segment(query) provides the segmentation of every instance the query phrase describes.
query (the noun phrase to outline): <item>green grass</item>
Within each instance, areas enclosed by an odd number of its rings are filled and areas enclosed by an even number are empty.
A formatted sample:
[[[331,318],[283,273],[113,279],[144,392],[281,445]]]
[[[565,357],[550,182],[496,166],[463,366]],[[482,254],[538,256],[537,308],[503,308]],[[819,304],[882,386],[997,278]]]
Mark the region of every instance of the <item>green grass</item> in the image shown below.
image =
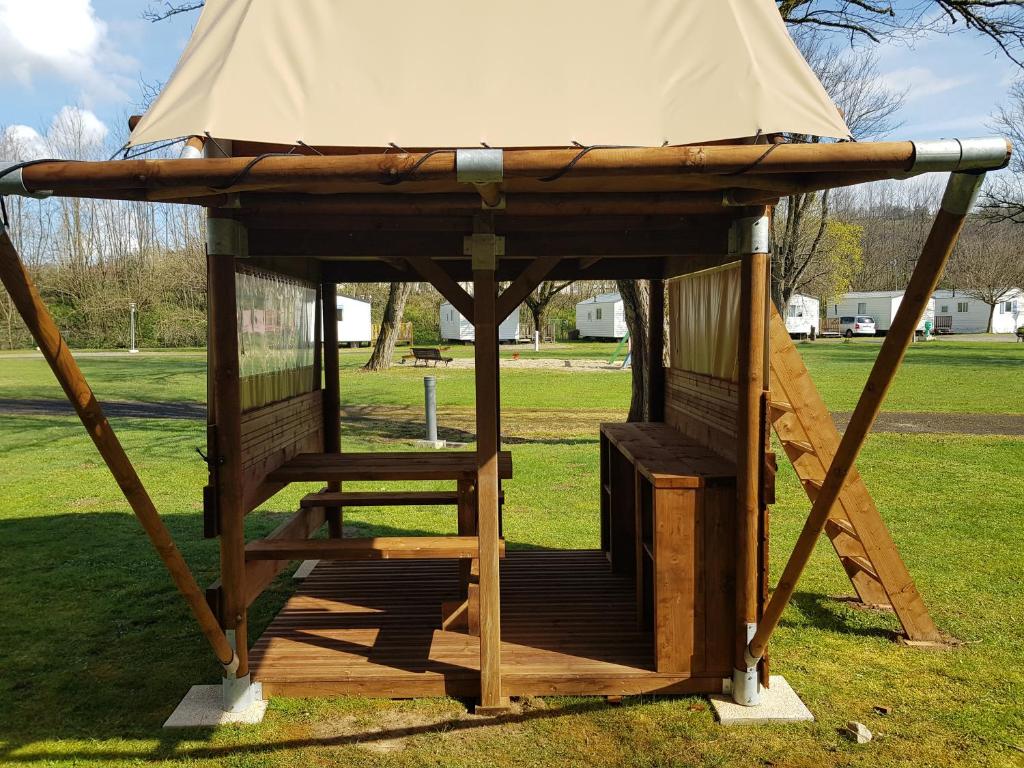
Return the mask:
[[[892,642],[895,619],[834,599],[852,591],[827,543],[820,545],[772,644],[773,671],[785,675],[817,716],[816,724],[722,729],[701,698],[634,698],[617,708],[591,698],[556,698],[501,725],[467,720],[460,704],[449,700],[274,699],[266,721],[258,727],[170,733],[158,727],[191,683],[216,680],[217,666],[90,442],[72,417],[0,414],[0,765],[129,765],[152,761],[201,766],[345,765],[789,766],[1024,765],[1024,678],[1019,661],[1024,598],[1020,541],[1024,487],[1024,438],[874,434],[858,463],[940,627],[967,644],[946,653],[911,650]],[[593,419],[628,406],[628,374],[518,370],[503,372],[502,393],[517,475],[507,486],[506,534],[511,546],[590,547],[597,545],[597,445]],[[118,419],[114,425],[201,584],[210,583],[217,570],[217,546],[201,537],[200,493],[206,468],[192,449],[205,441],[202,421]],[[890,402],[901,410],[1021,413],[1020,352],[1013,345],[943,343],[913,347]],[[81,362],[101,399],[203,402],[203,360],[163,355],[158,359],[87,358]],[[382,376],[357,371],[367,350],[342,355],[344,401],[404,417],[422,401],[422,372],[400,367]],[[832,408],[850,409],[878,345],[802,345],[801,349]],[[806,514],[807,503],[790,467],[782,462],[772,523],[775,578]],[[60,393],[41,360],[0,360],[0,398],[60,398]],[[452,530],[452,515],[442,510],[360,510],[345,519],[373,533],[402,529]],[[437,370],[442,419],[464,419],[473,397],[470,371]],[[304,488],[292,487],[249,518],[249,537],[267,532],[294,507]],[[254,639],[292,590],[286,574],[254,605],[249,626]],[[346,427],[347,448],[412,447],[407,441],[381,439],[377,423],[359,423]],[[852,746],[836,730],[854,718],[879,734],[870,745]],[[414,734],[386,741],[380,731],[412,726]],[[875,704],[893,707],[888,717],[873,712]]]

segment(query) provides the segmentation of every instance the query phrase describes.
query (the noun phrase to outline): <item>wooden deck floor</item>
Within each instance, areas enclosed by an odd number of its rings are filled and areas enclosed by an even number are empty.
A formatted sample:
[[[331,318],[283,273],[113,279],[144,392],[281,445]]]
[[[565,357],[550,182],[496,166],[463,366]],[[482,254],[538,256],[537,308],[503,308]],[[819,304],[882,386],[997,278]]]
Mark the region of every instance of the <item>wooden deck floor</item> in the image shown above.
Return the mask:
[[[477,638],[460,632],[440,630],[441,602],[457,597],[457,562],[437,560],[395,561],[321,562],[250,650],[251,670],[268,695],[304,696],[352,694],[398,698],[447,695],[478,696],[479,649]],[[604,554],[598,551],[511,551],[502,562],[502,681],[505,695],[677,693],[720,691],[721,678],[693,678],[654,673],[651,634],[638,629],[633,588],[628,578],[612,574]]]

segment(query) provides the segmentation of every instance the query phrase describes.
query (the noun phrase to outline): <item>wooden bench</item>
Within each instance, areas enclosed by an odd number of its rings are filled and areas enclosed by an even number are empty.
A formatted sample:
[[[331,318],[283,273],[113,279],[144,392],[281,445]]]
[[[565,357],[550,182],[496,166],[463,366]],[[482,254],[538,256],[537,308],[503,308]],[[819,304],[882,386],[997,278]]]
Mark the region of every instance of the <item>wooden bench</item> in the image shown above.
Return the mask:
[[[413,347],[412,351],[414,359],[414,368],[421,360],[426,367],[432,361],[435,368],[438,362],[444,362],[446,366],[454,359],[451,357],[443,357],[439,348],[419,348]]]
[[[415,536],[411,537],[382,537],[314,540],[302,539],[262,539],[253,541],[246,546],[245,560],[302,560],[306,559],[337,560],[437,559],[473,559],[478,557],[479,543],[477,536]],[[505,549],[504,540],[499,540],[499,556],[504,556]]]
[[[457,505],[459,500],[458,491],[375,491],[335,492],[325,491],[309,494],[302,498],[300,505],[305,508],[322,507],[364,507]],[[504,494],[502,491],[499,495],[499,504],[504,502]]]

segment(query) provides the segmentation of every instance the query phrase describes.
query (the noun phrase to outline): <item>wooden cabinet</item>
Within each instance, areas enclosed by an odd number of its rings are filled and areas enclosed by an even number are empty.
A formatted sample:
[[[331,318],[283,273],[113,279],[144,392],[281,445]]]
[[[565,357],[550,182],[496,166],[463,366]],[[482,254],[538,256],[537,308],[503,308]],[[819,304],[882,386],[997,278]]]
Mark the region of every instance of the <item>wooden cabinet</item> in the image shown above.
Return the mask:
[[[638,622],[651,631],[656,672],[724,675],[730,672],[734,630],[735,470],[732,464],[662,423],[604,424],[601,429],[602,543],[614,571],[634,573]]]

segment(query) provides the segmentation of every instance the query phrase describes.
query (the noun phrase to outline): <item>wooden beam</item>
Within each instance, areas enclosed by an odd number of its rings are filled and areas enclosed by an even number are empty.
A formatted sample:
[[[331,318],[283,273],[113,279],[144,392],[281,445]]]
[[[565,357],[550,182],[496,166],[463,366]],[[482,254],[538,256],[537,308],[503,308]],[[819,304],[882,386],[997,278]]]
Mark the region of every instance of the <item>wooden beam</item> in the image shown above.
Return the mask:
[[[407,261],[414,271],[438,290],[459,313],[470,323],[474,323],[474,298],[467,293],[436,261],[429,259],[418,259]]]
[[[476,536],[412,536],[408,537],[380,537],[333,539],[262,539],[251,542],[246,549],[247,560],[271,560],[322,559],[345,560],[428,559],[456,559],[477,557],[478,541]],[[499,554],[503,552],[503,541],[496,547]]]
[[[497,300],[495,320],[499,326],[537,287],[562,259],[557,256],[549,256],[531,262],[516,279],[511,285],[507,286]]]
[[[806,522],[749,647],[749,653],[757,659],[763,654],[769,638],[775,629],[831,513],[839,495],[853,469],[861,448],[880,410],[886,394],[913,338],[919,321],[938,284],[947,261],[954,248],[986,174],[952,173],[943,200],[911,277],[902,302],[879,351],[864,389],[845,431]]]
[[[649,367],[647,379],[648,392],[647,399],[649,411],[649,420],[653,422],[663,422],[665,413],[665,378],[664,361],[665,339],[665,285],[662,279],[650,279],[648,348],[647,363]]]
[[[220,663],[226,666],[231,665],[235,657],[230,644],[147,492],[40,296],[4,227],[0,223],[0,279],[43,355],[147,535],[177,588],[188,604],[203,634],[211,644]]]
[[[247,619],[245,553],[245,511],[243,493],[241,455],[241,406],[236,294],[235,260],[238,255],[224,238],[209,238],[212,245],[207,256],[208,280],[208,314],[214,342],[209,354],[209,375],[213,380],[213,394],[218,454],[208,457],[218,465],[216,494],[220,529],[221,575],[223,586],[223,618],[225,629],[234,631],[235,651],[239,659],[238,677],[244,677],[248,672]],[[242,227],[233,221],[209,218],[206,226],[219,228]],[[226,245],[219,253],[211,249],[219,243]]]
[[[495,279],[496,254],[492,252],[485,254],[474,254],[473,261],[475,316],[475,369],[477,464],[477,520],[479,543],[479,598],[481,711],[494,711],[508,705],[502,691],[501,672],[500,593],[499,560],[499,482],[498,459],[499,445],[498,422],[498,325],[496,315],[497,285]]]
[[[340,376],[338,342],[337,287],[335,283],[325,282],[322,286],[324,394],[323,399],[323,444],[325,453],[341,453],[340,435]],[[325,514],[331,538],[341,538],[343,528],[342,509],[339,505],[325,507]],[[341,492],[341,483],[337,481],[328,482],[327,490],[331,492]]]
[[[765,324],[769,256],[765,251],[741,254],[739,311],[740,315],[738,361],[739,369],[737,431],[737,495],[735,640],[733,661],[735,670],[749,672],[749,665],[745,658],[749,638],[748,629],[757,624],[759,586],[758,571],[759,522],[761,498],[760,489],[764,447],[763,406],[766,379],[764,367],[766,329]],[[745,219],[737,221],[737,231],[746,228],[753,232],[762,225],[767,231],[767,216],[757,220]]]

